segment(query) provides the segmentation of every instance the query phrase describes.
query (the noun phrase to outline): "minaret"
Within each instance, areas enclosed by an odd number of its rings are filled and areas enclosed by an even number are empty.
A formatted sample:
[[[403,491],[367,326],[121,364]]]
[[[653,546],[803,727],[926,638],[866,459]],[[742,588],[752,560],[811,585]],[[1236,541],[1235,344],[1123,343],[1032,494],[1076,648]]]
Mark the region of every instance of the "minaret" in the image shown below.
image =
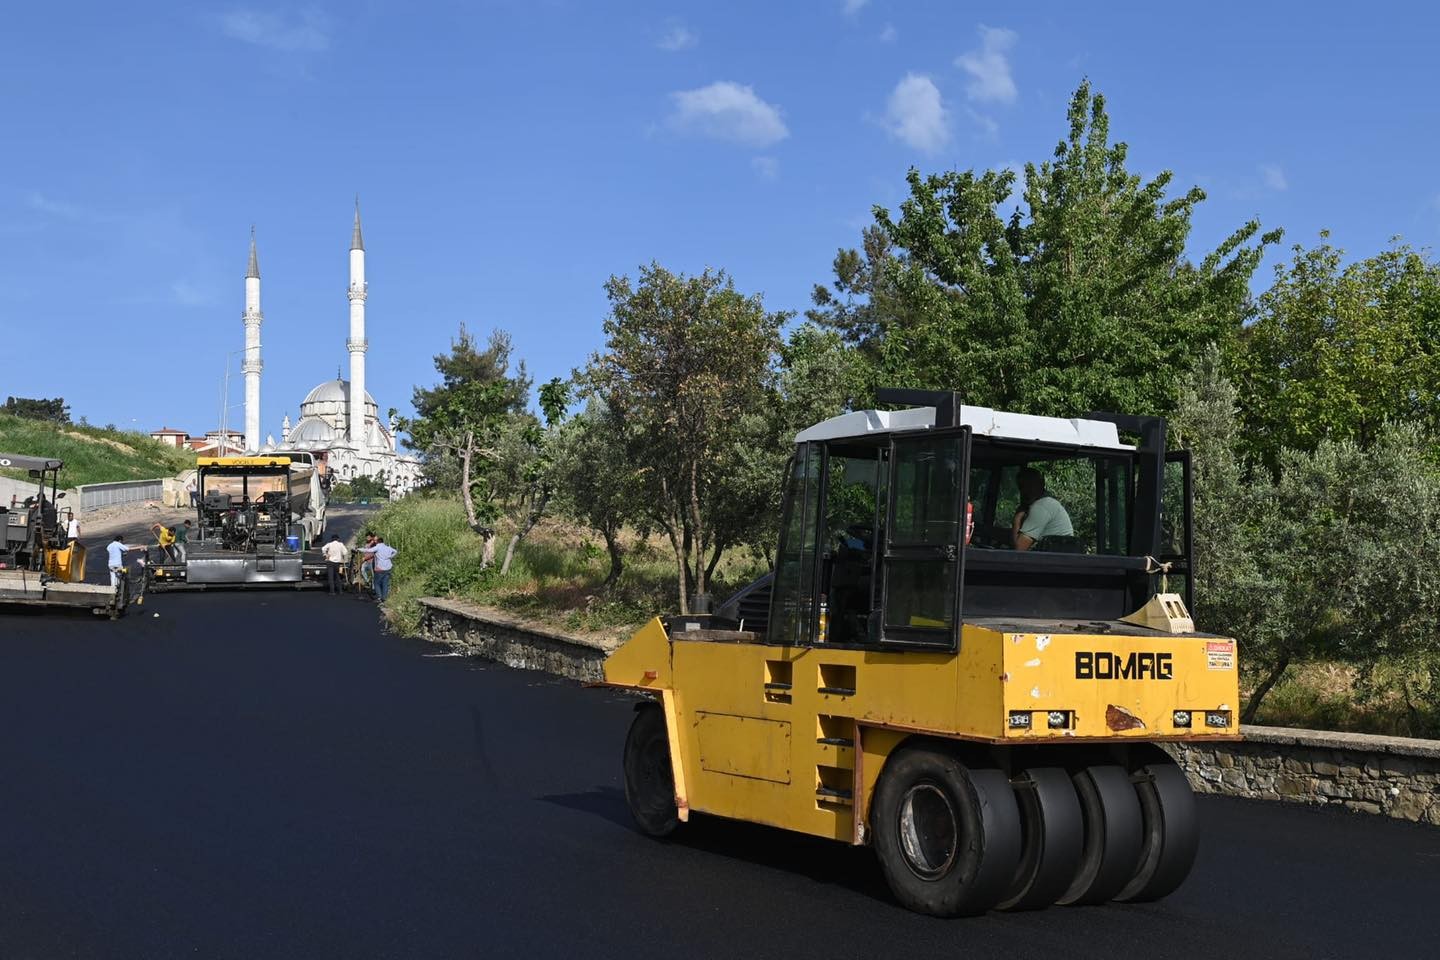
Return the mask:
[[[245,419],[244,444],[247,452],[259,451],[260,447],[260,384],[262,367],[260,331],[263,318],[260,307],[260,279],[254,229],[253,225],[247,273],[245,279],[245,311],[243,317],[245,332],[245,349],[242,367],[245,385]]]
[[[351,248],[349,253],[350,281],[348,292],[350,307],[350,331],[347,346],[350,358],[349,437],[350,445],[363,454],[366,447],[365,416],[366,406],[365,373],[365,356],[367,349],[365,330],[365,303],[367,296],[364,261],[365,257],[361,229],[360,215],[357,195]]]

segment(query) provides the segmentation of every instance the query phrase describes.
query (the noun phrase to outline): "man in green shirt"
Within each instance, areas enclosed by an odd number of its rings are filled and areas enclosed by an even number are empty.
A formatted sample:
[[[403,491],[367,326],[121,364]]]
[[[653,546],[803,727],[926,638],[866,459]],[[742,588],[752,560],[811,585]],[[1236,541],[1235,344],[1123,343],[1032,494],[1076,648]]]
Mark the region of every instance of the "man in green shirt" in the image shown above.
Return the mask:
[[[192,521],[188,519],[181,525],[174,527],[174,548],[178,556],[178,560],[182,563],[186,561],[186,557],[188,541],[188,536],[192,528]]]
[[[1064,506],[1046,491],[1044,477],[1038,470],[1026,466],[1017,473],[1017,483],[1020,493],[1021,507],[1015,516],[1012,529],[1013,546],[1018,551],[1030,550],[1039,542],[1050,537],[1074,537],[1074,532],[1070,518]]]

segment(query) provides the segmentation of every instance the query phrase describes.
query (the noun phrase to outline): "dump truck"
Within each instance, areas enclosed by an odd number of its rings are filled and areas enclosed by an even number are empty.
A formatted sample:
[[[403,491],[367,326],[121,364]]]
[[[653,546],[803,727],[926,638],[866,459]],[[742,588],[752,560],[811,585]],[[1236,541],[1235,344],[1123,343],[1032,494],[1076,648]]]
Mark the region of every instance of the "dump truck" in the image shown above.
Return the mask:
[[[1167,451],[1164,419],[1097,412],[1074,419],[1023,415],[966,405],[955,394],[886,389],[880,402],[909,408],[846,413],[800,432],[786,473],[774,572],[707,614],[653,619],[604,663],[604,684],[641,694],[624,747],[623,772],[627,804],[641,832],[664,838],[698,812],[872,847],[895,899],[915,911],[944,916],[1162,898],[1184,882],[1196,855],[1200,830],[1188,781],[1166,748],[1180,743],[1239,739],[1236,640],[1197,631],[1187,609],[1193,585],[1190,459],[1185,451]]]
[[[96,614],[117,618],[124,613],[131,599],[129,578],[122,578],[115,586],[84,583],[86,564],[86,549],[79,541],[69,539],[66,533],[73,509],[60,504],[67,494],[59,488],[58,477],[65,464],[61,459],[0,453],[0,469],[23,470],[35,485],[33,494],[23,497],[13,495],[8,503],[0,503],[0,606],[63,609],[87,609]]]
[[[148,589],[159,591],[188,588],[319,585],[325,577],[326,566],[317,546],[325,525],[326,496],[324,478],[310,453],[294,451],[260,455],[198,458],[196,471],[197,499],[192,530],[182,555],[177,547],[151,546],[147,558]]]

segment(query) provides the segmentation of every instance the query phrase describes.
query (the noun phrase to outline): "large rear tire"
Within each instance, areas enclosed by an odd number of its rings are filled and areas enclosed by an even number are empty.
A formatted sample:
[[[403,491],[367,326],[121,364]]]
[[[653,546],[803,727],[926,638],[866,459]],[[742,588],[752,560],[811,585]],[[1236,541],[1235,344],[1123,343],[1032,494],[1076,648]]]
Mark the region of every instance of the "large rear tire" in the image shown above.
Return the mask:
[[[917,748],[902,749],[887,761],[875,794],[871,818],[873,842],[889,887],[901,904],[915,911],[940,916],[974,915],[987,911],[1003,897],[1011,883],[1020,854],[1021,832],[1017,804],[1006,776],[996,769],[969,768],[943,749]]]
[[[1079,870],[1084,846],[1084,823],[1080,803],[1069,774],[1061,767],[1037,767],[1020,770],[1012,779],[1022,825],[1022,853],[1011,887],[999,906],[1006,910],[1031,910],[1049,906],[1065,893]]]
[[[1072,778],[1080,804],[1084,825],[1084,842],[1080,866],[1069,887],[1057,902],[1064,904],[1096,904],[1105,902],[1116,896],[1135,874],[1142,847],[1142,818],[1139,799],[1126,770],[1118,765],[1096,764],[1077,769]]]
[[[1143,818],[1143,839],[1138,868],[1134,876],[1115,898],[1122,901],[1141,902],[1159,899],[1174,891],[1184,882],[1192,867],[1198,850],[1199,828],[1195,799],[1185,775],[1173,761],[1166,757],[1140,767],[1134,773],[1135,787]]]
[[[637,710],[626,739],[623,764],[626,801],[632,816],[640,830],[650,836],[660,838],[667,837],[675,831],[679,823],[667,729],[664,717],[657,705],[645,704]]]

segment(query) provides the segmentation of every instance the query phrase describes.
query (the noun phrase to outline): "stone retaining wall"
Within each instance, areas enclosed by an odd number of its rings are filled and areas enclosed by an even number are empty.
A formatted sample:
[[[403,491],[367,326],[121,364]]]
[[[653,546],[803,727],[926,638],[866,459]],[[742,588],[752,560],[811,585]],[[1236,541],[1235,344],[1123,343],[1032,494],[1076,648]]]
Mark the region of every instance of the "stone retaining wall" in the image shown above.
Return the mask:
[[[1316,805],[1337,805],[1353,811],[1440,825],[1440,741],[1422,740],[1249,725],[1242,727],[1243,742],[1214,742],[1169,746],[1197,792]],[[525,624],[463,602],[430,598],[422,599],[421,632],[430,640],[513,667],[539,670],[582,681],[602,680],[602,662],[620,643],[574,637]]]
[[[1248,725],[1242,727],[1243,742],[1182,745],[1171,749],[1197,792],[1316,805],[1337,805],[1353,811],[1385,815],[1409,821],[1440,825],[1440,741],[1411,739]]]
[[[539,670],[581,681],[598,681],[603,679],[602,663],[620,641],[605,641],[574,637],[538,628],[459,601],[423,597],[420,630],[426,638],[455,648],[463,652],[515,668]]]

